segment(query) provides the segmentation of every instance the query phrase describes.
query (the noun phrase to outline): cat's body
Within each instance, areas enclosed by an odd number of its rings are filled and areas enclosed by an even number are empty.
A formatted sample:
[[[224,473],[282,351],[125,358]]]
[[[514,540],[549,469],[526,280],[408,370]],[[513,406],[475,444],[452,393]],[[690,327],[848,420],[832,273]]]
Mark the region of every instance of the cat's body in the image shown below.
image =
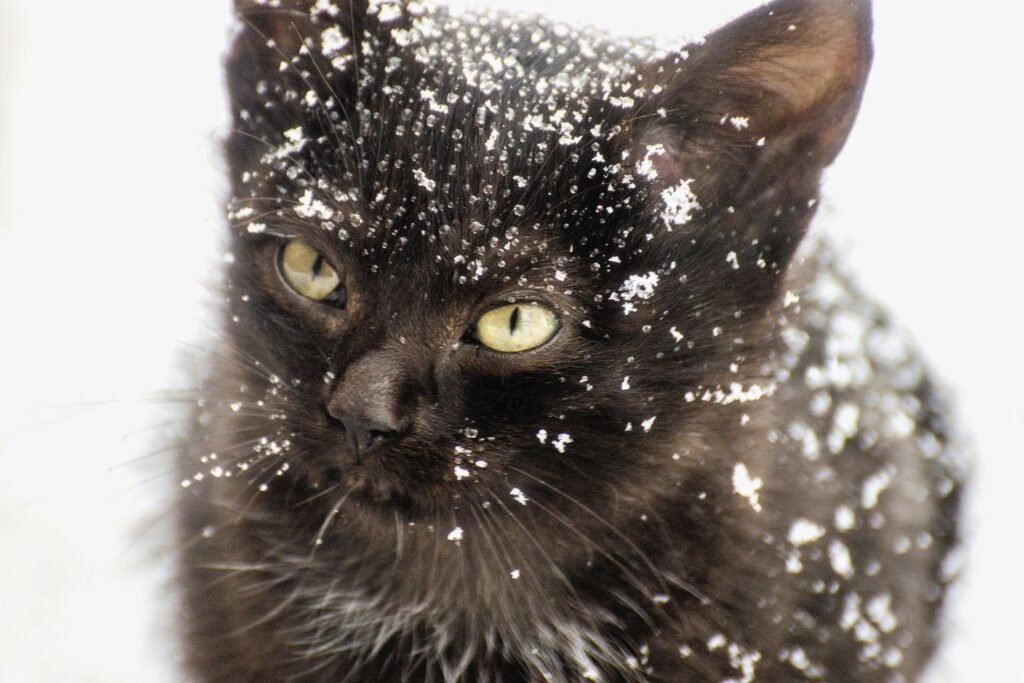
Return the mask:
[[[232,259],[228,267],[224,349],[211,357],[211,377],[183,467],[182,519],[189,665],[202,680],[453,681],[913,680],[934,650],[950,550],[955,546],[959,474],[938,403],[920,363],[880,313],[849,284],[824,246],[801,241],[814,212],[821,169],[836,155],[852,122],[871,56],[866,2],[783,2],[754,13],[685,54],[626,46],[539,22],[501,18],[451,19],[416,2],[241,8],[247,22],[228,63],[237,127],[228,145],[234,180]],[[510,302],[554,312],[550,337],[518,353],[487,349],[478,320]],[[289,276],[288,246],[299,241],[317,256],[304,280]],[[340,283],[327,295],[310,295],[325,263]]]

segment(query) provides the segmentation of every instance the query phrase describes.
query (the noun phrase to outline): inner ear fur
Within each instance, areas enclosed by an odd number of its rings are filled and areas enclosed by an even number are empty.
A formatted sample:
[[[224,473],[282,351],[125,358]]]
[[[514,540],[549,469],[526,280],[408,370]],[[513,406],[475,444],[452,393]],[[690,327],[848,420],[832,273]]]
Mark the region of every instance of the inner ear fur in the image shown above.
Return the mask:
[[[750,134],[761,138],[800,132],[822,167],[832,161],[844,143],[857,112],[872,59],[870,0],[780,0],[750,13],[713,34],[707,41],[707,47],[698,54],[691,84],[715,84],[723,99],[720,105],[733,105],[737,110],[731,114],[748,118]]]
[[[755,10],[709,35],[703,43],[657,64],[645,80],[662,86],[645,104],[629,137],[630,158],[641,159],[652,146],[664,151],[650,158],[656,171],[652,208],[661,210],[663,192],[684,182],[699,204],[692,223],[674,233],[686,239],[669,242],[702,263],[716,263],[737,293],[736,307],[764,308],[779,295],[781,282],[815,212],[822,170],[835,158],[850,132],[861,100],[872,57],[870,0],[779,0]],[[724,257],[734,251],[741,267],[733,272]]]

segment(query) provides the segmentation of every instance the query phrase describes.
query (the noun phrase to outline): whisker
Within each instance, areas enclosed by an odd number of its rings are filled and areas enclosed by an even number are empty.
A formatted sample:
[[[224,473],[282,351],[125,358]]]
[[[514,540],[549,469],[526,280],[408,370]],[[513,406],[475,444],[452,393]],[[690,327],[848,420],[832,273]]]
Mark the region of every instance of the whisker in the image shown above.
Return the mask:
[[[265,362],[242,349],[222,331],[217,330],[213,333],[218,336],[222,343],[211,349],[201,349],[188,342],[180,342],[181,345],[205,356],[212,355],[234,364],[238,368],[253,372],[258,376],[273,385],[283,387],[288,391],[294,393],[294,388],[288,383],[282,379],[282,375],[273,368],[269,367]],[[234,355],[225,355],[227,352]]]
[[[310,60],[320,79],[337,105],[348,126],[349,134],[356,137],[354,141],[358,145],[358,137],[352,126],[352,121],[344,102],[335,90],[321,68],[317,59],[311,56]],[[331,119],[330,112],[326,104],[318,97],[318,115],[322,115],[326,122],[325,128],[332,134],[339,152],[343,146],[343,142],[335,125]],[[360,195],[364,197],[361,176],[361,170],[356,163],[358,180],[357,185],[360,191]],[[351,172],[347,155],[340,155],[347,174]],[[312,86],[300,71],[299,76],[312,91]],[[301,39],[301,34],[293,23],[292,28]],[[355,39],[352,39],[353,53],[359,52],[355,48]]]
[[[508,469],[530,479],[555,494],[570,502],[611,532],[630,549],[645,566],[650,575],[655,578],[661,588],[667,590],[661,572],[646,554],[634,541],[606,519],[588,506],[564,491],[541,478],[525,470],[510,465]],[[575,529],[573,525],[567,524],[570,529]],[[605,552],[600,546],[595,546]]]
[[[582,602],[571,581],[547,550],[539,541],[536,536],[499,496],[493,496],[492,499],[522,531],[551,569],[553,575],[570,593],[577,601]]]
[[[320,527],[312,543],[312,549],[309,556],[309,560],[312,560],[317,549],[322,545],[324,537],[341,508],[349,497],[349,493],[346,492],[331,508]]]
[[[651,603],[655,604],[650,588],[631,567],[613,553],[605,548],[602,544],[597,542],[588,534],[580,530],[568,519],[561,515],[551,508],[539,502],[535,499],[531,499],[531,503],[565,528],[593,547],[599,554],[603,556],[617,568],[634,588],[649,598]],[[642,611],[637,614],[651,625],[653,625],[649,615]],[[660,582],[660,577],[656,575],[656,579]]]

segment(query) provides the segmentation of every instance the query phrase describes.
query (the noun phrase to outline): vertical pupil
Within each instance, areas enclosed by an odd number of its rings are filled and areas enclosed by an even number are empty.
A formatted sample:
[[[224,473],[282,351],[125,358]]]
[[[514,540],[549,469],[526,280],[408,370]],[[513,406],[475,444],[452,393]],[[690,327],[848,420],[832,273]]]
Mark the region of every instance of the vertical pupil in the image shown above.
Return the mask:
[[[320,274],[324,259],[322,255],[318,254],[317,255],[311,267],[311,274],[313,279],[316,279]]]
[[[515,307],[512,312],[509,319],[509,329],[510,335],[514,335],[517,328],[520,315],[520,307]]]

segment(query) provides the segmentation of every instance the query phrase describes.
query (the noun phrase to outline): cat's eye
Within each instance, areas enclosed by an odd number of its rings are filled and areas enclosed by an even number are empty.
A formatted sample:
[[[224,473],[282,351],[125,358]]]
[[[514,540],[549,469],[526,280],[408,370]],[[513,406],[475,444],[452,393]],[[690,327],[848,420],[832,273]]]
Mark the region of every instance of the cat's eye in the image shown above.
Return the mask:
[[[475,338],[484,346],[495,351],[507,353],[516,353],[530,350],[539,347],[551,339],[559,329],[560,324],[557,316],[552,310],[534,302],[511,304],[492,309],[481,316],[476,323],[473,330]]]
[[[313,300],[343,305],[345,292],[339,273],[330,265],[322,254],[301,240],[295,239],[286,243],[280,251],[279,260],[279,267],[281,275],[287,284],[301,295]]]

